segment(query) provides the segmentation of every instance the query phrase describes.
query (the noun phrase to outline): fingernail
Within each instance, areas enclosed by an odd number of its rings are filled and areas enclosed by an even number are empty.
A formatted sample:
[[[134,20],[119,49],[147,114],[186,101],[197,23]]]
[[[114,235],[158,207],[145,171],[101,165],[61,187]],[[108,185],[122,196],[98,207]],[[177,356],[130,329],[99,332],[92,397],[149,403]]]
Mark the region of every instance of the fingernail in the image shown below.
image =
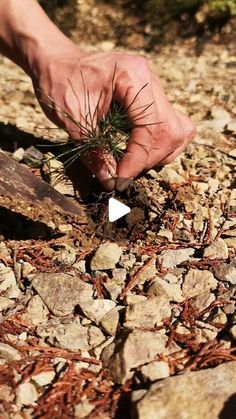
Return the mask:
[[[115,187],[115,180],[114,178],[110,178],[102,182],[103,187],[108,191],[113,191]]]
[[[131,177],[130,179],[118,178],[116,182],[116,189],[120,192],[124,191],[131,183],[133,179]]]

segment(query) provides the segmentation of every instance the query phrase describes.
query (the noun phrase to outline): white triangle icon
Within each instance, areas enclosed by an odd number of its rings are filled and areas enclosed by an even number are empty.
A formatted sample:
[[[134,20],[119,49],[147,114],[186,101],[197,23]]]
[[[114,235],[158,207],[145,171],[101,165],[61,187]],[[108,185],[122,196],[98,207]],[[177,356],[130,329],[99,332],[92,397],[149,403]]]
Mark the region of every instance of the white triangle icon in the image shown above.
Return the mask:
[[[110,198],[108,204],[108,217],[110,222],[113,222],[129,213],[130,213],[131,209],[128,206],[113,198]]]

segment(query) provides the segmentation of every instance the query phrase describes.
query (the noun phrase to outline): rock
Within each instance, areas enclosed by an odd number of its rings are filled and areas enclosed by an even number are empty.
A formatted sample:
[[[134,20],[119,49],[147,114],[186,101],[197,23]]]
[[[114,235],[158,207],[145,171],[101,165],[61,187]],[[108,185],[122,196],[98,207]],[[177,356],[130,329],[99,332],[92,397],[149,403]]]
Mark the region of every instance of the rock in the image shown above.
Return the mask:
[[[20,385],[16,388],[16,404],[19,406],[25,406],[32,405],[36,405],[36,403],[35,403],[39,396],[39,395],[35,387],[32,383],[26,382],[25,383],[18,384]]]
[[[146,302],[148,298],[146,296],[139,294],[135,294],[129,293],[131,294],[127,294],[126,299],[126,303],[129,305],[133,305],[137,303],[144,302]]]
[[[11,254],[5,243],[0,241],[0,260],[2,260],[7,263],[11,261]]]
[[[132,208],[130,213],[126,216],[126,222],[127,222],[129,226],[133,226],[143,222],[145,218],[145,216],[144,209],[137,207],[133,207],[135,208]]]
[[[122,249],[115,243],[106,242],[99,247],[96,252],[92,259],[91,264],[91,269],[94,270],[103,270],[114,269],[119,261],[120,258],[122,254]]]
[[[12,387],[9,386],[4,384],[1,384],[0,387],[0,401],[11,402],[14,400],[15,396],[14,396]],[[6,419],[10,418],[8,417],[10,416],[6,416]]]
[[[107,52],[112,51],[115,47],[115,43],[113,41],[109,40],[104,40],[99,43],[99,47],[105,52]]]
[[[112,336],[115,336],[117,329],[117,328],[119,321],[119,308],[117,307],[115,307],[107,313],[102,317],[99,323],[99,325],[104,331],[106,333]]]
[[[186,182],[186,180],[183,176],[178,173],[172,168],[168,166],[165,166],[159,173],[159,174],[158,178],[162,180],[167,183],[172,184],[176,184],[180,185]]]
[[[24,149],[20,147],[21,148],[19,148],[12,154],[12,158],[17,161],[19,162],[23,160],[24,153]]]
[[[65,247],[55,259],[56,262],[63,265],[73,265],[76,260],[76,252],[75,248],[66,244],[65,243]]]
[[[21,355],[19,351],[11,346],[2,342],[0,342],[0,357],[1,357],[8,361],[8,362],[20,360],[21,359]]]
[[[125,327],[130,328],[140,327],[147,328],[152,328],[158,325],[162,324],[164,319],[170,317],[171,313],[171,306],[169,300],[162,296],[160,297],[155,297],[151,298],[146,301],[142,301],[135,304],[129,305],[126,310],[125,317]]]
[[[114,301],[106,299],[97,299],[91,300],[92,299],[85,301],[81,301],[79,305],[83,313],[84,314],[91,320],[98,324],[102,318],[116,306],[116,304]]]
[[[122,285],[118,285],[115,280],[109,280],[108,282],[104,284],[104,286],[108,292],[110,296],[111,300],[116,301],[118,297],[121,292],[123,287]]]
[[[148,419],[152,418],[165,419],[169,418],[178,419],[198,419],[202,418],[206,419],[227,418],[234,417],[234,405],[233,403],[235,395],[236,379],[236,362],[234,361],[219,366],[215,368],[211,368],[199,371],[186,373],[178,376],[171,377],[156,383],[152,384],[143,397],[134,404],[132,418],[137,419]],[[132,399],[135,400],[135,391]]]
[[[183,262],[189,260],[189,257],[193,255],[194,253],[194,249],[190,248],[185,248],[187,249],[183,249],[171,250],[163,251],[159,257],[158,255],[157,262],[161,264],[162,268],[173,268]]]
[[[40,296],[43,301],[54,315],[61,316],[65,316],[72,313],[76,305],[85,300],[91,300],[93,292],[93,286],[83,281],[78,277],[72,276],[68,274],[62,273],[41,273],[36,275],[35,275],[32,281],[32,285],[37,292]]]
[[[167,240],[171,242],[173,239],[173,232],[171,230],[162,228],[158,231],[157,236],[158,237],[163,237],[167,239]]]
[[[135,255],[131,253],[127,254],[125,254],[121,256],[119,264],[121,266],[128,270],[129,269],[131,269],[134,265],[136,261]]]
[[[157,272],[156,264],[156,260],[154,259],[151,263],[144,267],[144,269],[139,275],[139,284],[143,284],[147,281],[152,279],[156,276]]]
[[[229,333],[230,335],[233,340],[236,341],[236,325],[234,325],[230,328]]]
[[[43,302],[41,298],[37,295],[34,295],[29,301],[26,310],[22,315],[21,318],[27,323],[36,326],[46,321],[48,316],[49,312],[46,305]]]
[[[101,357],[104,368],[108,368],[114,382],[122,385],[127,379],[131,378],[134,372],[133,369],[154,360],[157,355],[163,354],[167,353],[166,345],[168,340],[164,333],[136,330],[129,332],[124,332],[119,336],[109,345],[103,350]]]
[[[67,233],[73,230],[73,228],[71,224],[61,224],[58,226],[58,230],[62,233]]]
[[[10,267],[6,267],[4,264],[0,263],[0,292],[5,291],[9,289],[13,288],[17,285],[15,276],[13,271]]]
[[[169,283],[165,280],[161,278],[156,278],[154,282],[151,285],[148,290],[148,295],[158,297],[163,296],[167,297],[170,301],[178,302],[182,302],[183,300],[182,292],[181,288],[179,284],[171,284]]]
[[[123,285],[125,283],[127,275],[126,269],[124,268],[117,268],[112,271],[112,279],[118,283],[116,284],[121,284]]]
[[[232,132],[235,133],[236,133],[236,121],[233,121],[227,124],[227,130]]]
[[[218,324],[223,325],[227,323],[227,315],[221,310],[223,309],[218,308],[217,312],[213,317],[211,322],[213,325],[217,325]]]
[[[198,312],[200,312],[204,310],[208,307],[209,307],[212,302],[215,301],[215,296],[213,293],[209,292],[204,292],[192,298],[191,301],[191,306]]]
[[[77,262],[76,261],[73,265],[73,268],[78,270],[80,274],[81,273],[86,273],[86,264],[85,260],[81,260]]]
[[[196,326],[197,326],[195,330],[196,334],[196,340],[200,345],[200,343],[204,343],[212,341],[217,337],[219,331],[218,328],[210,324],[198,320],[197,322],[196,320]]]
[[[81,401],[75,406],[74,415],[74,419],[80,419],[87,418],[90,413],[94,410],[95,406],[95,405],[91,403],[83,396],[81,399]]]
[[[0,295],[0,312],[1,312],[12,306],[14,303],[14,301],[8,298],[4,297],[1,297]]]
[[[27,278],[29,274],[31,274],[36,268],[28,262],[23,262],[22,265],[22,271],[21,269],[22,276],[23,278]]]
[[[219,265],[214,268],[214,274],[217,279],[227,282],[233,285],[236,285],[236,264],[232,263],[230,264],[223,264]]]
[[[168,363],[163,361],[154,361],[145,366],[141,367],[141,371],[143,378],[144,378],[146,382],[147,380],[153,382],[160,379],[165,378],[170,376],[170,371]]]
[[[190,269],[186,275],[182,286],[183,296],[187,298],[189,298],[197,296],[203,293],[204,292],[213,290],[217,288],[217,280],[216,280],[211,272],[206,270]]]
[[[210,259],[227,259],[228,257],[228,249],[227,245],[223,239],[219,238],[220,239],[217,239],[211,244],[205,248],[203,253],[203,257],[207,257]]]
[[[51,383],[55,377],[55,371],[51,370],[51,371],[42,372],[38,374],[34,375],[31,376],[32,381],[34,381],[37,385],[41,386],[45,386]]]
[[[60,324],[56,327],[52,327],[50,331],[48,340],[53,344],[60,348],[72,351],[87,351],[103,342],[106,339],[100,329],[94,326],[83,327],[79,322],[75,321],[67,324]]]
[[[112,279],[108,279],[106,283],[104,283],[104,286],[109,293],[112,300],[115,301],[120,293],[125,284],[127,273],[125,268],[117,268],[112,271]]]

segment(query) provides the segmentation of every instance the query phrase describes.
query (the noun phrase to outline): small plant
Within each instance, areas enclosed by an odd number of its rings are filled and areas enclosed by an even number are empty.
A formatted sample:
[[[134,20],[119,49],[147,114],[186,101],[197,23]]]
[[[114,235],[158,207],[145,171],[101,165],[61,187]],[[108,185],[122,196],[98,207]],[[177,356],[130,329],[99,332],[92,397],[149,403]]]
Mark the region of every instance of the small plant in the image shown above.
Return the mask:
[[[107,165],[108,170],[110,170],[108,156],[111,156],[118,162],[124,153],[131,130],[134,128],[157,124],[158,122],[143,124],[139,124],[139,120],[151,115],[148,111],[154,103],[136,107],[135,102],[147,85],[146,83],[137,93],[131,102],[127,107],[112,101],[109,110],[99,121],[97,116],[102,96],[101,92],[94,111],[91,111],[89,91],[84,88],[84,94],[86,98],[86,116],[83,116],[83,122],[81,122],[73,116],[65,111],[49,97],[47,102],[42,102],[49,107],[55,110],[73,123],[75,127],[74,131],[83,135],[78,140],[70,139],[66,144],[66,149],[57,155],[57,158],[63,158],[64,170],[81,158],[89,159],[91,155],[99,154],[99,158]],[[114,95],[114,85],[115,69],[112,82],[112,91]],[[129,111],[132,111],[132,120],[128,117]],[[110,174],[114,177],[114,172]],[[46,160],[47,163],[51,158]],[[61,179],[59,174],[58,179]]]

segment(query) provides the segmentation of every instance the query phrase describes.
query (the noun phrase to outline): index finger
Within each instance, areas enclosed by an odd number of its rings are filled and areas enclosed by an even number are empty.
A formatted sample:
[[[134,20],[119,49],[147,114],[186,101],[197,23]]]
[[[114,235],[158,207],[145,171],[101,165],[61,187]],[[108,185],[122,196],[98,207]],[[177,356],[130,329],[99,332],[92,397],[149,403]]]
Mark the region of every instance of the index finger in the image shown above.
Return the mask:
[[[123,104],[133,128],[126,149],[125,154],[119,164],[118,169],[118,177],[124,179],[131,178],[137,176],[140,172],[146,168],[150,155],[152,149],[160,131],[159,124],[161,122],[159,117],[154,93],[153,84],[151,77],[150,71],[147,78],[148,80],[144,85],[143,78],[136,74],[127,87],[127,80],[123,80],[123,86],[120,86],[120,90],[116,91],[115,98],[118,102]],[[119,179],[117,181],[119,184]]]

